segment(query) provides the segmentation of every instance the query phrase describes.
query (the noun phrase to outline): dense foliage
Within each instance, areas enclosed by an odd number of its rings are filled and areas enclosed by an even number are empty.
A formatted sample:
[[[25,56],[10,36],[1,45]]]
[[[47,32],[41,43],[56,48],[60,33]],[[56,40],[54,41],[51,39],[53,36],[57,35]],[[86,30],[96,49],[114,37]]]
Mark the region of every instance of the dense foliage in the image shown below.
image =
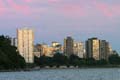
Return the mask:
[[[120,66],[120,56],[118,54],[114,54],[110,56],[109,59],[110,64],[117,65],[119,64]]]
[[[25,63],[24,58],[19,55],[19,52],[18,52],[16,47],[15,46],[11,46],[11,42],[9,38],[10,37],[0,36],[0,70],[3,69],[20,69],[25,67]]]
[[[57,53],[52,57],[42,56],[39,58],[35,57],[35,63],[40,66],[42,67],[47,66],[54,67],[52,66],[57,66],[57,67],[61,66],[65,66],[69,67],[70,66],[76,66],[83,67],[87,66],[85,67],[90,66],[94,66],[92,67],[97,66],[104,66],[115,65],[119,65],[120,63],[120,59],[119,55],[115,54],[111,55],[109,58],[109,60],[103,60],[105,59],[100,60],[96,60],[93,58],[86,59],[80,58],[77,56],[73,54],[69,57],[66,56],[62,54],[58,53]]]

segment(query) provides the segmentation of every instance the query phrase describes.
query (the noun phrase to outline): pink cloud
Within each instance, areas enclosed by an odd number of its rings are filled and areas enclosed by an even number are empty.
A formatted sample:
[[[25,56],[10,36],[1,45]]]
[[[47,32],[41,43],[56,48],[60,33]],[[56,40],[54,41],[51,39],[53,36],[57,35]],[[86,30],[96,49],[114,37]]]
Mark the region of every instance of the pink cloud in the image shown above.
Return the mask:
[[[9,5],[8,6],[10,7],[5,6],[3,2],[3,0],[0,0],[0,14],[2,14],[6,12],[7,10],[10,11],[12,10],[16,12],[16,13],[20,13],[21,15],[21,13],[26,15],[33,14],[39,14],[44,11],[44,12],[44,13],[50,10],[46,9],[44,8],[47,8],[51,6],[53,7],[48,9],[50,9],[55,10],[53,11],[57,14],[60,14],[71,17],[75,17],[76,19],[76,17],[87,16],[85,15],[91,16],[92,11],[93,9],[93,12],[98,12],[103,15],[109,17],[111,17],[120,16],[120,6],[119,4],[115,5],[116,4],[111,4],[103,2],[96,0],[91,0],[90,2],[86,3],[86,1],[81,1],[79,4],[78,2],[77,4],[77,0],[75,0],[76,2],[72,3],[67,0],[67,1],[64,2],[64,0],[22,0],[22,2],[23,4],[16,3],[17,1],[15,3],[15,0],[5,0],[7,1]],[[39,3],[44,4],[45,4],[58,3],[54,5],[53,4],[46,7],[40,6],[35,7],[36,2],[38,5]],[[63,3],[63,4],[61,3],[62,1]],[[41,9],[41,7],[42,8],[42,12]],[[30,3],[31,5],[28,4]],[[92,6],[91,4],[92,2]],[[43,10],[44,9],[45,9],[46,10]],[[98,13],[97,15],[99,15]],[[68,4],[67,2],[68,1]],[[88,8],[89,7],[91,8]],[[96,10],[97,8],[97,11]]]
[[[5,8],[3,2],[0,0],[0,15],[4,14],[5,10]]]
[[[114,7],[112,7],[112,8],[114,15],[119,16],[120,16],[120,5],[114,5]]]
[[[22,11],[22,13],[27,15],[30,14],[29,7],[26,5],[20,5],[14,2],[14,0],[7,0],[10,6],[16,10],[16,11],[21,13]]]
[[[49,3],[53,3],[60,2],[62,0],[48,0]]]
[[[85,5],[85,3],[81,4],[75,3],[77,4],[71,4],[67,3],[65,4],[61,4],[61,6],[56,9],[61,11],[60,12],[66,16],[67,16],[71,17],[69,16],[74,17],[87,16],[85,15],[91,16],[91,11],[94,10],[96,12],[99,12],[101,16],[102,15],[103,15],[109,18],[116,17],[116,16],[120,16],[120,5],[118,4],[111,4],[99,1],[95,0],[91,1],[90,3],[86,3]],[[85,6],[87,6],[91,7],[89,8]],[[98,10],[96,11],[95,10],[96,8]],[[91,4],[92,2],[92,6]],[[99,15],[98,13],[97,15]]]
[[[96,8],[104,15],[108,17],[120,16],[120,10],[119,12],[120,8],[120,5],[116,4],[117,5],[113,4],[109,4],[101,2],[96,1],[94,0],[94,2],[93,2]]]
[[[85,9],[81,6],[77,5],[73,4],[75,5],[69,4],[63,6],[57,9],[61,11],[60,12],[66,16],[77,17],[85,16],[86,14]]]
[[[119,5],[111,4],[99,1],[94,0],[90,2],[93,4],[91,5],[90,3],[86,4],[85,3],[81,4],[81,5],[77,3],[75,4],[68,3],[62,4],[58,7],[56,9],[56,13],[57,11],[57,10],[61,13],[66,16],[73,17],[78,17],[87,16],[85,15],[91,16],[91,11],[94,10],[96,12],[99,12],[100,14],[105,16],[111,18],[111,17],[120,16],[120,12],[119,9],[120,11],[120,6]],[[98,10],[96,11],[95,10],[96,8]],[[88,8],[89,5],[90,8]],[[99,15],[98,13],[97,15]]]
[[[99,11],[103,13],[103,15],[110,17],[112,17],[113,16],[110,6],[104,3],[101,3],[94,0],[94,2],[93,2],[95,6]]]
[[[28,3],[32,2],[34,0],[22,0]]]
[[[6,16],[8,16],[11,15],[12,17],[16,15],[21,14],[27,16],[25,15],[30,16],[39,16],[37,15],[41,16],[39,15],[45,13],[47,9],[43,7],[36,7],[36,8],[31,6],[31,8],[29,4],[31,2],[35,2],[32,0],[21,0],[23,1],[21,2],[25,4],[20,4],[16,2],[18,1],[15,2],[15,0],[7,0],[5,1],[9,4],[6,6],[3,1],[4,0],[0,0],[0,15],[1,15],[5,14],[3,15],[10,14]],[[15,13],[17,14],[12,14]]]

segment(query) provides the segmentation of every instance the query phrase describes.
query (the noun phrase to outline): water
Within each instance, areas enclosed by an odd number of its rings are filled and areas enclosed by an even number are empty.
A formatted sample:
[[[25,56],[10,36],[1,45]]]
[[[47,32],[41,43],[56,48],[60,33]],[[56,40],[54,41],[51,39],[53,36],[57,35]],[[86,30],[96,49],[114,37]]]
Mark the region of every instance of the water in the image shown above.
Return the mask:
[[[0,72],[0,80],[120,80],[120,69],[116,68],[111,69],[113,68],[109,69],[43,69],[38,71],[22,72]]]

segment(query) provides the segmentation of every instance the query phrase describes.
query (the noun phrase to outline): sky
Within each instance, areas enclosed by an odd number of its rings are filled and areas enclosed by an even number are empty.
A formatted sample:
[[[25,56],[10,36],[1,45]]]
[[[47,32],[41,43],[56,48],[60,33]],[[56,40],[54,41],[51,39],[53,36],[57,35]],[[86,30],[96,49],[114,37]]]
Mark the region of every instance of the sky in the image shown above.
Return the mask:
[[[8,35],[14,37],[16,36],[16,29],[26,27],[34,29],[35,35],[35,43],[40,43],[44,42],[49,44],[53,41],[57,41],[63,43],[63,39],[67,36],[71,36],[77,41],[84,41],[92,37],[97,37],[100,39],[104,39],[110,42],[112,48],[120,52],[120,30],[120,0],[0,0],[0,35],[5,34],[3,35]]]

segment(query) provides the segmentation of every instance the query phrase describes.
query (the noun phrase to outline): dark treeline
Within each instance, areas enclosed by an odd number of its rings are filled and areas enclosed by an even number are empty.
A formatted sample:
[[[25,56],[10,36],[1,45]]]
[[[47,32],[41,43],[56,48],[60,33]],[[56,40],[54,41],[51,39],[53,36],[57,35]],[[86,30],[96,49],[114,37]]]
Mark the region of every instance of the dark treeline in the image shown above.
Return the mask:
[[[20,56],[18,50],[17,52],[17,48],[13,46],[11,46],[11,42],[9,37],[1,36],[0,37],[0,70],[15,69],[19,69],[24,68],[26,64],[23,57]]]
[[[107,65],[113,66],[120,65],[120,56],[118,54],[114,54],[109,57],[109,60],[102,60],[104,59],[100,60],[96,60],[92,58],[88,59],[84,59],[80,58],[79,57],[75,55],[70,55],[72,56],[68,57],[62,54],[58,53],[57,53],[52,57],[42,56],[39,58],[35,57],[35,64],[41,67],[50,66],[50,67],[57,66],[55,67],[64,66],[68,66],[66,67],[73,66],[83,67],[87,66],[85,67],[94,66],[92,67],[101,66],[109,66]]]

